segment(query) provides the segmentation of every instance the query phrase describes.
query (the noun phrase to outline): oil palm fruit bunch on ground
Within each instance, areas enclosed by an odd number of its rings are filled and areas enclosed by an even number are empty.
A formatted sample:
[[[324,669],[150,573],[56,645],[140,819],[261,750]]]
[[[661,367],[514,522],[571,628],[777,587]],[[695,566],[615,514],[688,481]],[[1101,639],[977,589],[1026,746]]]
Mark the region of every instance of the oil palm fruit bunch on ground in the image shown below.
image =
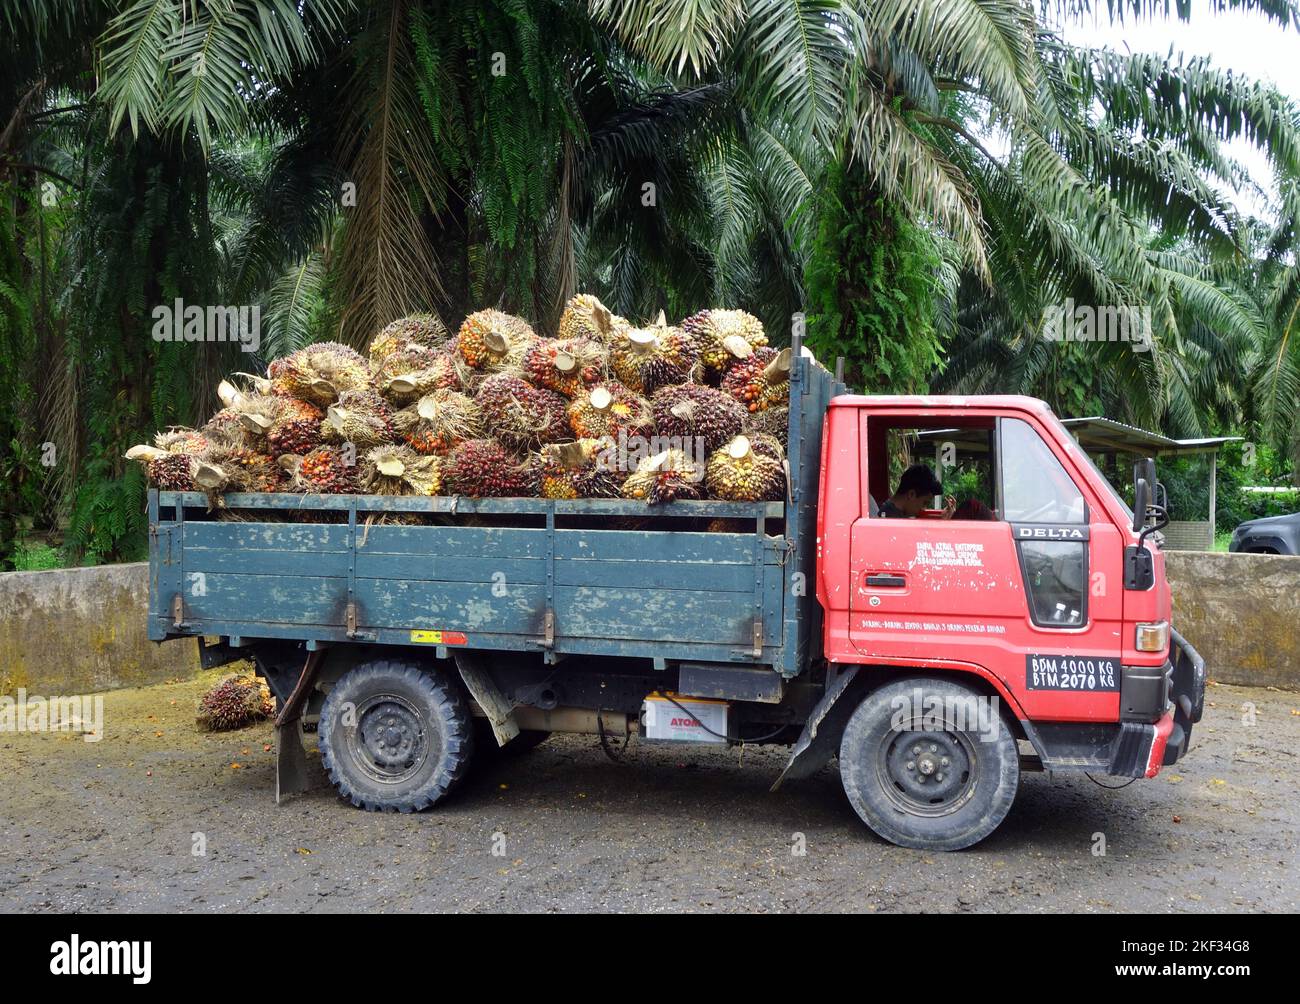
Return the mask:
[[[536,457],[514,454],[500,442],[490,439],[468,440],[454,448],[446,459],[443,468],[444,492],[481,498],[502,497],[537,497],[539,490],[540,471]]]
[[[650,504],[665,504],[681,499],[701,499],[705,489],[705,467],[684,451],[677,449],[670,449],[640,460],[635,470],[624,481],[622,493],[625,498],[643,500]]]
[[[746,413],[744,407],[720,390],[697,384],[668,385],[657,391],[652,400],[656,433],[661,436],[688,438],[702,441],[705,453],[711,453],[740,432]]]
[[[356,465],[348,463],[343,450],[336,446],[326,445],[315,449],[303,456],[286,455],[278,459],[280,466],[290,474],[294,490],[321,494],[348,494],[357,492]]]
[[[788,406],[774,406],[761,410],[747,413],[742,432],[752,437],[758,434],[767,434],[777,439],[783,449],[788,447],[788,434],[789,412]]]
[[[367,388],[370,372],[366,359],[349,347],[333,342],[323,342],[307,346],[271,363],[268,371],[272,382],[273,392],[301,399],[323,407],[333,404],[343,392]]]
[[[571,398],[605,378],[607,365],[607,349],[600,342],[587,338],[562,339],[539,339],[526,350],[522,363],[523,374],[533,385],[551,390]]]
[[[540,460],[541,475],[540,490],[542,498],[561,499],[598,498],[618,498],[623,478],[611,460],[610,455],[616,448],[613,440],[605,437],[547,445],[542,448]]]
[[[525,351],[538,339],[532,327],[522,318],[493,309],[488,309],[475,312],[466,317],[457,335],[456,348],[462,359],[472,368],[491,372],[520,367]]]
[[[197,722],[200,728],[209,731],[225,731],[239,729],[274,716],[275,708],[269,690],[261,680],[250,674],[228,676],[200,698]]]
[[[738,502],[773,501],[783,499],[785,486],[784,459],[780,452],[780,445],[773,437],[767,436],[757,447],[746,435],[738,435],[720,449],[713,452],[707,463],[706,487],[710,497]]]
[[[758,348],[749,358],[737,361],[728,368],[721,381],[721,389],[743,404],[753,413],[770,407],[788,404],[788,383],[792,360],[791,350],[787,348],[777,351],[770,348]]]
[[[732,363],[750,357],[755,349],[766,346],[768,341],[761,322],[753,315],[742,310],[726,309],[711,309],[698,312],[685,319],[680,327],[695,339],[700,351],[700,360],[707,380],[715,383]]]
[[[359,450],[394,442],[395,438],[390,407],[386,401],[375,392],[368,390],[355,390],[342,393],[335,404],[328,407],[322,428],[324,440],[331,443],[350,442]]]
[[[380,365],[394,352],[413,345],[436,350],[450,340],[450,334],[440,318],[432,314],[416,314],[391,322],[372,338],[367,350],[370,361],[376,367]]]
[[[566,400],[555,392],[533,386],[521,378],[505,373],[498,373],[487,378],[480,387],[475,398],[487,427],[493,435],[508,446],[519,449],[534,449],[546,443],[557,442],[571,437]]]
[[[630,326],[626,319],[614,314],[594,295],[579,294],[569,299],[561,316],[558,327],[558,338],[562,340],[574,338],[584,338],[609,343]]]
[[[440,493],[442,485],[441,460],[434,456],[424,456],[404,445],[385,445],[368,450],[359,464],[358,484],[363,493],[385,495],[409,495],[432,496]]]
[[[646,328],[626,328],[610,347],[610,365],[616,377],[628,388],[648,396],[662,386],[679,383],[687,380],[698,360],[698,348],[693,338],[680,328],[667,325],[662,311],[657,320]]]
[[[394,414],[393,423],[397,436],[418,453],[429,455],[445,453],[462,441],[482,438],[485,434],[482,414],[475,400],[455,390],[440,389],[425,395],[416,403]]]
[[[580,438],[621,437],[650,436],[654,428],[654,418],[649,401],[615,381],[606,381],[576,396],[568,406],[569,423]]]

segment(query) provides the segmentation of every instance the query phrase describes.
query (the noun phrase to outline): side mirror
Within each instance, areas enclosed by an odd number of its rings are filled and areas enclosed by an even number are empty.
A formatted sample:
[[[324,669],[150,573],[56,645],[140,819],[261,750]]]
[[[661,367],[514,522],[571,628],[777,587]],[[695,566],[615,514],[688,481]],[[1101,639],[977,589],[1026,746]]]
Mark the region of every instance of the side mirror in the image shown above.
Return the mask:
[[[1147,509],[1149,502],[1149,489],[1147,480],[1139,476],[1135,482],[1135,499],[1132,530],[1141,533],[1145,526]]]
[[[1137,461],[1134,466],[1134,482],[1135,494],[1133,532],[1141,532],[1146,523],[1148,507],[1153,499],[1152,493],[1158,491],[1156,478],[1155,463],[1152,458],[1144,458]]]

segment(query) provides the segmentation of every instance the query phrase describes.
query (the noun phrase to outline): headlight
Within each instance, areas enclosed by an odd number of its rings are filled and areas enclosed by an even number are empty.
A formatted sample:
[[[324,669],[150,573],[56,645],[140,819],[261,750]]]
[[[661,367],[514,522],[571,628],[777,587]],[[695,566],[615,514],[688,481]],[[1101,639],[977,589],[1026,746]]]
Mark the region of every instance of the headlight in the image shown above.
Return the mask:
[[[1137,650],[1147,652],[1162,652],[1167,648],[1169,641],[1169,626],[1167,622],[1141,623],[1137,624],[1135,642]]]

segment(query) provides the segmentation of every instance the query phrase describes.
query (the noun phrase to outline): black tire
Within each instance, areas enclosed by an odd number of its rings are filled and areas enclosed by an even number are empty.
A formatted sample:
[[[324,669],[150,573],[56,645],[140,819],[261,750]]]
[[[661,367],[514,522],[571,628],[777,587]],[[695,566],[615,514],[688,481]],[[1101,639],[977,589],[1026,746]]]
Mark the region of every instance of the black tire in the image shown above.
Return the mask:
[[[319,743],[324,767],[342,798],[369,811],[413,812],[427,809],[445,796],[466,775],[473,749],[473,732],[468,707],[459,687],[438,670],[405,660],[383,659],[357,665],[341,677],[324,700],[319,723]]]
[[[968,701],[995,701],[966,686],[948,679],[913,678],[896,681],[867,694],[849,718],[841,742],[839,762],[843,787],[855,811],[877,835],[900,846],[928,850],[957,850],[970,847],[989,835],[1006,818],[1019,786],[1019,757],[1016,737],[994,705],[983,708],[991,737],[984,737],[968,713],[979,708]]]
[[[491,727],[486,719],[476,717],[473,721],[477,754],[481,757],[495,756],[501,758],[512,758],[528,753],[547,740],[553,734],[549,731],[529,730],[522,730],[504,746],[499,746]]]

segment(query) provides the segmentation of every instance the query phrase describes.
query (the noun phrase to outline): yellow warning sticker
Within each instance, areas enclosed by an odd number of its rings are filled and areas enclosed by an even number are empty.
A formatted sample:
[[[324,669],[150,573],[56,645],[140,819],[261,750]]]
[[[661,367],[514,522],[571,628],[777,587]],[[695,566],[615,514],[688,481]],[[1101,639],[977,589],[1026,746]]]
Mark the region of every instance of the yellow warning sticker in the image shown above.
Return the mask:
[[[443,640],[441,631],[431,630],[410,630],[410,642],[417,643],[442,644]]]

